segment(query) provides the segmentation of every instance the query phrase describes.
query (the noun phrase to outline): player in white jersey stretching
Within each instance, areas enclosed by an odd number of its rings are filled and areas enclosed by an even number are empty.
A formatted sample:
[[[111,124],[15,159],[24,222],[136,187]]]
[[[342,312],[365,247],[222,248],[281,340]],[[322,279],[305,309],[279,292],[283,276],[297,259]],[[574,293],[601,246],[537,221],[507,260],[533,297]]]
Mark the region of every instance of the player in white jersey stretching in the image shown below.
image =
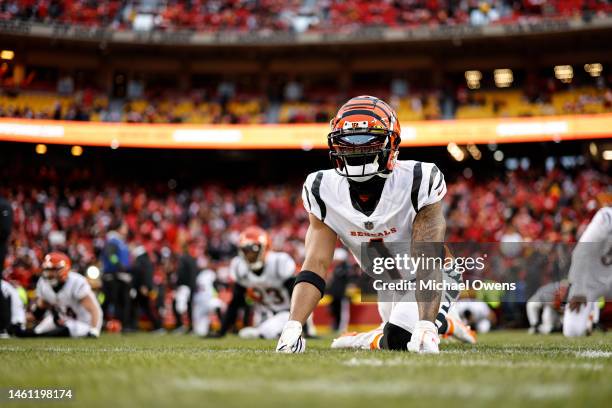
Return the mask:
[[[598,299],[603,296],[607,302],[612,298],[612,207],[608,206],[600,209],[595,215],[586,229],[583,233],[572,254],[572,260],[569,273],[570,287],[568,297],[569,301],[566,307],[563,319],[563,334],[568,337],[584,336],[590,333],[599,317],[599,310],[597,306]]]
[[[386,102],[371,96],[360,96],[352,99],[342,106],[331,123],[331,131],[328,136],[329,154],[334,168],[311,173],[307,178],[302,191],[304,205],[309,214],[310,225],[306,237],[306,252],[302,270],[297,276],[291,302],[290,319],[285,326],[277,347],[277,352],[290,353],[303,352],[305,348],[302,327],[324,293],[325,280],[338,237],[351,252],[357,261],[361,263],[361,244],[371,242],[406,242],[413,256],[444,257],[445,222],[441,202],[446,192],[446,186],[442,172],[432,163],[413,161],[397,161],[401,130],[396,114]],[[394,302],[378,303],[384,325],[379,332],[372,332],[373,337],[370,342],[373,348],[395,349],[423,353],[439,353],[439,332],[446,332],[448,326],[445,316],[450,306],[447,302],[441,308],[442,292],[424,289],[418,285],[411,302]],[[433,266],[417,268],[416,281],[442,281],[442,270]]]
[[[52,252],[45,256],[42,265],[42,275],[37,284],[36,291],[37,298],[34,313],[41,319],[32,332],[36,336],[61,337],[99,337],[103,318],[102,310],[90,286],[85,277],[71,270],[71,261],[66,254],[59,252]]]
[[[289,317],[290,300],[296,269],[295,262],[288,253],[269,251],[270,241],[268,234],[262,229],[258,227],[248,227],[241,234],[239,238],[239,255],[233,259],[230,265],[230,271],[235,280],[232,300],[223,319],[221,328],[218,335],[225,335],[227,331],[235,322],[238,310],[249,300],[254,303],[254,325],[240,330],[239,335],[244,338],[264,338],[269,339],[278,338]]]

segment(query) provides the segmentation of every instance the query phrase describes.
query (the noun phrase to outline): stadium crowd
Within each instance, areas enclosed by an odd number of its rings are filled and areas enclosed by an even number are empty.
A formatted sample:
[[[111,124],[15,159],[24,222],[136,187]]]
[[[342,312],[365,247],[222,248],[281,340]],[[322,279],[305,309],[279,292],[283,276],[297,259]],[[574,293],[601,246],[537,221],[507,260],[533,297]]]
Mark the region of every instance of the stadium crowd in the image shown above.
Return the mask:
[[[175,289],[180,285],[192,285],[199,270],[209,268],[215,271],[217,288],[226,300],[232,283],[227,267],[230,259],[235,256],[238,235],[245,226],[256,224],[270,231],[273,249],[287,251],[300,265],[304,254],[303,242],[308,225],[307,216],[301,202],[300,187],[295,185],[245,186],[233,190],[221,185],[203,185],[180,191],[129,183],[94,186],[87,182],[88,174],[80,170],[60,179],[55,169],[41,168],[35,182],[4,188],[0,193],[11,202],[14,212],[14,229],[3,277],[31,291],[40,273],[40,260],[50,249],[60,249],[69,253],[76,271],[89,275],[88,268],[94,265],[102,271],[101,278],[93,275],[94,280],[105,282],[104,275],[113,269],[107,249],[109,242],[116,239],[123,252],[118,256],[123,265],[122,273],[133,274],[134,292],[144,288],[144,312],[154,321],[153,327],[171,326],[183,321],[181,315],[172,312]],[[520,170],[508,172],[504,177],[477,179],[470,174],[457,176],[449,184],[445,203],[448,242],[490,242],[543,241],[549,243],[572,243],[579,236],[599,206],[597,199],[610,192],[610,175],[588,168],[572,171],[557,169],[544,173]],[[541,285],[557,278],[552,270],[542,270],[542,262],[535,271],[532,257],[507,256],[507,261],[519,270],[518,279],[525,284],[522,290],[526,300]],[[136,277],[133,262],[145,252],[153,265],[147,276]],[[136,327],[134,314],[121,317],[124,328]],[[147,307],[150,298],[153,311]]]
[[[303,85],[289,82],[282,97],[273,99],[263,96],[233,92],[228,96],[219,91],[191,91],[186,95],[177,95],[153,93],[133,98],[116,99],[113,107],[107,96],[89,88],[74,91],[64,95],[57,93],[26,91],[7,91],[0,95],[0,117],[39,119],[140,123],[184,123],[245,124],[268,123],[325,123],[345,97],[343,92],[322,97],[315,93],[302,92]],[[369,93],[388,99],[398,113],[400,120],[431,120],[461,118],[516,117],[576,114],[588,114],[612,112],[612,78],[605,79],[601,77],[595,86],[582,86],[562,87],[555,84],[555,80],[543,81],[542,87],[534,86],[504,90],[468,90],[464,84],[457,84],[453,93],[434,90],[397,91],[393,87],[373,89]],[[292,87],[301,88],[298,96],[293,95]],[[401,81],[405,85],[402,89],[408,87],[407,81]]]
[[[454,1],[432,0],[388,0],[374,3],[361,0],[342,1],[336,0],[315,1],[311,0],[280,1],[276,0],[161,1],[155,0],[144,2],[110,0],[100,1],[78,0],[1,0],[0,5],[0,19],[72,24],[128,30],[170,30],[183,29],[213,32],[227,30],[248,32],[257,31],[282,32],[324,31],[353,30],[369,27],[401,27],[421,25],[451,25],[464,24],[479,25],[515,22],[519,20],[536,21],[543,18],[570,17],[581,15],[587,17],[595,13],[608,13],[612,10],[608,1],[560,0],[543,2],[534,0],[468,0]]]

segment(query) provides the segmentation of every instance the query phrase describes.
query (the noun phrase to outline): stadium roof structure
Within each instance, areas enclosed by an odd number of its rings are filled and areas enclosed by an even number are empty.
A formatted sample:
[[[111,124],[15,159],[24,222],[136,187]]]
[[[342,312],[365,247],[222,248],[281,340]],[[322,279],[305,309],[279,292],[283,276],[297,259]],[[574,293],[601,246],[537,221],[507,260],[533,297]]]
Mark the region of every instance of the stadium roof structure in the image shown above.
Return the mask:
[[[579,18],[569,19],[547,19],[539,21],[517,21],[510,24],[500,24],[480,26],[463,25],[447,26],[426,26],[399,28],[381,28],[373,27],[333,32],[307,32],[303,33],[258,31],[248,32],[225,31],[209,32],[198,32],[191,30],[157,31],[118,30],[109,28],[91,27],[69,24],[47,24],[13,20],[0,20],[0,34],[7,36],[40,38],[47,40],[63,40],[107,44],[184,46],[193,47],[260,46],[264,47],[277,46],[299,46],[375,43],[419,43],[431,41],[456,41],[461,40],[518,37],[563,33],[576,33],[612,29],[612,16],[594,16],[588,19]]]

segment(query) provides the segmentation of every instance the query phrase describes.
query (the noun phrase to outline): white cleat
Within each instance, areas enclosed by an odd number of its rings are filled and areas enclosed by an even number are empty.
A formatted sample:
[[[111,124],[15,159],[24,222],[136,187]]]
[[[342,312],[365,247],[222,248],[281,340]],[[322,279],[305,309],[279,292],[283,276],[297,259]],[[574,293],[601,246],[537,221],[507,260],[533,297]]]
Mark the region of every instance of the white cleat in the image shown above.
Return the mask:
[[[458,318],[448,315],[446,317],[449,327],[449,334],[458,340],[465,343],[472,344],[476,344],[477,342],[475,332],[472,331],[469,326],[465,324]]]
[[[439,346],[440,340],[438,334],[437,328],[433,322],[422,320],[417,322],[413,331],[411,339],[407,346],[409,352],[413,352],[421,354],[439,354]]]
[[[345,333],[332,341],[331,348],[336,349],[378,349],[379,347],[378,342],[383,333],[382,329],[379,328],[371,331],[362,333],[352,332]]]

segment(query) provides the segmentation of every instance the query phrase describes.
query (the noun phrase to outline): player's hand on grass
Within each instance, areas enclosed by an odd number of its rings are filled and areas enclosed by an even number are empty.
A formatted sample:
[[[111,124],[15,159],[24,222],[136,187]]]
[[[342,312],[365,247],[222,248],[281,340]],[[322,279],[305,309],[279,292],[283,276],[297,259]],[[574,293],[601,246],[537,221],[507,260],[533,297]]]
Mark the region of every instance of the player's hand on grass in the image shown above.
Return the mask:
[[[433,322],[421,320],[416,323],[410,342],[409,342],[407,347],[409,352],[414,352],[424,354],[439,354],[439,350],[438,346],[440,341],[437,328]]]
[[[285,324],[276,348],[276,352],[283,353],[303,353],[306,346],[305,340],[302,335],[302,325],[299,321],[291,320]]]

